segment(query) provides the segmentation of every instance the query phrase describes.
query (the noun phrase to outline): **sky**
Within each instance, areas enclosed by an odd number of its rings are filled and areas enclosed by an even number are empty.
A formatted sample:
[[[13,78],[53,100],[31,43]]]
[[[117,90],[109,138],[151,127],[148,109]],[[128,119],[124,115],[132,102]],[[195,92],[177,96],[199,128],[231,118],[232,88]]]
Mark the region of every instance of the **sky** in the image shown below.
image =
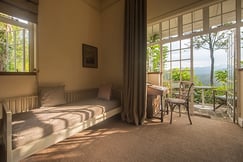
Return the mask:
[[[209,50],[204,50],[202,49],[198,50],[194,49],[194,62],[193,60],[194,64],[194,67],[206,67],[211,66],[210,63],[211,65]],[[226,68],[227,64],[227,54],[225,50],[218,50],[216,51],[215,51],[214,55],[215,61],[214,65],[216,66],[214,67],[219,66],[225,66]]]

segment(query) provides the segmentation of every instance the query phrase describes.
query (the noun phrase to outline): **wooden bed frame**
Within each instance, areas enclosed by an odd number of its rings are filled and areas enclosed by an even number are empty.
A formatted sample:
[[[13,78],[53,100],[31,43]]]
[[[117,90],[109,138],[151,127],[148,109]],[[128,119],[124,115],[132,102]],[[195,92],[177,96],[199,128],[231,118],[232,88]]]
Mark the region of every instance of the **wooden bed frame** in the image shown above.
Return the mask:
[[[6,162],[17,162],[43,149],[54,144],[67,138],[79,132],[105,120],[121,112],[121,107],[117,107],[111,110],[110,111],[89,119],[85,121],[63,130],[59,131],[40,139],[16,148],[12,150],[12,112],[9,108],[7,103],[2,103],[4,104],[0,104],[0,106],[3,110],[2,115],[3,116],[2,123],[2,131],[4,151]],[[69,92],[71,91],[67,92],[66,93],[66,98],[68,103],[70,103],[79,100],[83,97],[77,91]],[[26,102],[22,103],[19,100],[20,104],[25,105],[29,105],[25,103]],[[34,106],[36,106],[36,103],[28,102],[30,103]],[[29,97],[36,98],[36,96],[28,96],[29,99]],[[33,109],[30,107],[29,108],[25,108],[24,112],[27,109]],[[22,96],[21,98],[22,102],[24,101]],[[14,113],[18,113],[20,112],[16,112]]]

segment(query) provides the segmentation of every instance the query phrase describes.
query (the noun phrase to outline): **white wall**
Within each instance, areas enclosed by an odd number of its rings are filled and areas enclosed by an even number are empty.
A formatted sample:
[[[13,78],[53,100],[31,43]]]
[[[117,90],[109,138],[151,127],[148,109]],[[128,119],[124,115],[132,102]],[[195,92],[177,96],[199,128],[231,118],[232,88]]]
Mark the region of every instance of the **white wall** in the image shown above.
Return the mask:
[[[114,86],[119,88],[122,87],[123,68],[122,63],[123,65],[123,48],[124,18],[124,0],[113,1],[111,4],[111,0],[107,0],[107,7],[106,6],[104,11],[103,9],[101,15],[102,19],[101,26],[102,51],[102,57],[100,61],[102,62],[102,68],[103,82],[112,82]]]
[[[78,0],[66,1],[68,0],[41,0],[39,4],[39,23],[38,27],[39,53],[39,80],[40,84],[53,83],[61,83],[66,85],[66,89],[81,89],[85,88],[96,87],[100,84],[102,78],[100,58],[102,58],[101,43],[101,20],[100,11],[84,1]],[[98,68],[86,68],[82,67],[82,43],[89,44],[98,47],[98,57],[99,59]]]
[[[0,76],[0,99],[6,97],[11,97],[15,96],[28,95],[36,93],[36,77],[34,76]]]
[[[65,84],[67,89],[80,89],[96,87],[103,83],[113,83],[116,87],[121,87],[122,81],[122,65],[123,43],[123,24],[124,0],[104,0],[102,6],[99,0],[94,0],[90,1],[86,0],[74,0],[70,1],[62,0],[41,0],[39,4],[38,27],[37,32],[38,39],[37,45],[39,72],[38,78],[40,84],[53,83],[58,83]],[[0,98],[24,95],[28,95],[36,93],[37,89],[37,81],[35,76],[0,76]],[[89,44],[98,47],[98,68],[82,68],[82,43]]]

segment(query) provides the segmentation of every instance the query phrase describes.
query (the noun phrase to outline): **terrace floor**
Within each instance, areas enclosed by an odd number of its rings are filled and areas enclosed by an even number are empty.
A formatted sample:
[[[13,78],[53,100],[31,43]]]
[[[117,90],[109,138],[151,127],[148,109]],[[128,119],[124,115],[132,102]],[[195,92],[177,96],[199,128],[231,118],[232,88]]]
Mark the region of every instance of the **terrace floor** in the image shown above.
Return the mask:
[[[201,105],[194,105],[194,115],[198,116],[205,117],[213,119],[225,121],[232,122],[232,121],[230,117],[227,113],[227,107],[225,106],[223,106],[219,108],[214,111],[213,112],[213,107],[212,105],[208,105],[204,108],[201,108]]]

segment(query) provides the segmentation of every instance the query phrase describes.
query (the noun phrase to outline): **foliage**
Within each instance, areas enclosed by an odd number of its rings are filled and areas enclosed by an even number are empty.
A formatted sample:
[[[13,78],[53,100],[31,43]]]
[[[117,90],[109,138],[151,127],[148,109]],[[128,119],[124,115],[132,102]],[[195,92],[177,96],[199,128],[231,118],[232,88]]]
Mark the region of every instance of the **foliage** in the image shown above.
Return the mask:
[[[215,71],[215,75],[216,81],[217,81],[223,84],[224,86],[227,82],[228,74],[227,70],[217,70],[219,71]]]
[[[188,68],[186,68],[182,71],[181,72],[179,68],[175,68],[173,69],[172,70],[172,80],[175,81],[180,81],[180,77],[183,81],[190,81],[190,69]]]

